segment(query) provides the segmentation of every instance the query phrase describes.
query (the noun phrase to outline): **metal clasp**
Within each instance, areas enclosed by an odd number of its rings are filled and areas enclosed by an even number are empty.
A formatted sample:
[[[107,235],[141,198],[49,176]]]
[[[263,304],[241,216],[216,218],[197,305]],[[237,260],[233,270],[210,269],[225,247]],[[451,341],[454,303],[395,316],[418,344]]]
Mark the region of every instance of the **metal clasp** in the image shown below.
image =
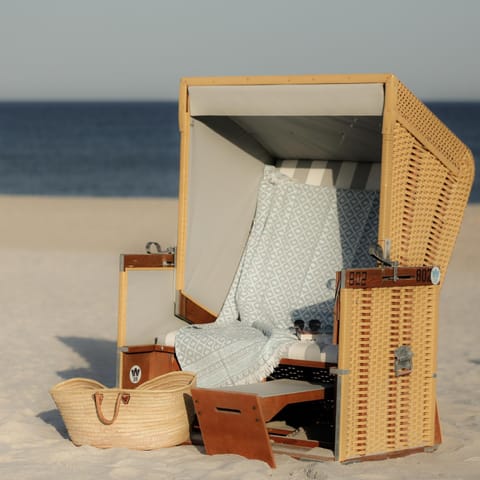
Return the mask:
[[[176,252],[176,247],[168,247],[164,250],[163,251],[161,246],[158,242],[152,241],[150,241],[146,243],[145,248],[147,254],[152,254],[156,255],[160,254],[167,255],[171,255],[175,256]],[[174,262],[172,262],[164,261],[163,266],[170,266],[174,265]]]
[[[413,363],[412,359],[413,357],[413,353],[409,345],[402,345],[396,349],[394,353],[395,357],[395,365],[394,363],[395,376],[400,376],[407,375],[411,373],[413,368]]]
[[[398,270],[399,262],[390,260],[388,251],[384,256],[383,248],[378,244],[374,245],[370,245],[369,250],[369,255],[376,259],[378,261],[384,266],[388,266],[393,268],[393,281],[395,282],[399,280],[398,274]],[[388,241],[387,245],[389,251],[390,245]]]

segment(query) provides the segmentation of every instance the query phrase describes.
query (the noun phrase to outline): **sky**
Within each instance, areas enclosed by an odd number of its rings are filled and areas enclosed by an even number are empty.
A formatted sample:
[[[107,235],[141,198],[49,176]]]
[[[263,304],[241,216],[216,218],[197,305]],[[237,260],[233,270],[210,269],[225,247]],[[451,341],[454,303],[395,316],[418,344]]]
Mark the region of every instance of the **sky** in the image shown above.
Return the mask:
[[[394,73],[422,100],[480,100],[480,1],[476,0],[0,0],[0,100],[173,100],[177,98],[180,79],[187,76],[330,74],[335,73]]]

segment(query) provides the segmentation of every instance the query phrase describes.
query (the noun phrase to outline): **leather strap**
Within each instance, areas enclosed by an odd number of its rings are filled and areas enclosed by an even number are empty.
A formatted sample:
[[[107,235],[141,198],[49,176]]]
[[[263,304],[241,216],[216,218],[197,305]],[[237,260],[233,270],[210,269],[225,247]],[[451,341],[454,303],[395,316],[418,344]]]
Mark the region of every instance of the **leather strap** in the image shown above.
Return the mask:
[[[129,403],[130,399],[130,394],[126,394],[121,392],[119,392],[116,399],[114,413],[112,419],[108,420],[104,415],[102,411],[101,407],[103,400],[104,395],[99,392],[94,393],[94,398],[97,415],[101,423],[105,425],[112,425],[118,417],[120,406],[121,403],[125,405]]]

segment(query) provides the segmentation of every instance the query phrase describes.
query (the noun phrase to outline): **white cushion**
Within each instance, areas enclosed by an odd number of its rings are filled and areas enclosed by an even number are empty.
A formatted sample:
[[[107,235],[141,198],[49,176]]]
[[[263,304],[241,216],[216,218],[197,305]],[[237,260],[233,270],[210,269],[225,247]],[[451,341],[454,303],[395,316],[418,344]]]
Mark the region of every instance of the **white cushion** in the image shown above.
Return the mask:
[[[285,358],[297,360],[316,361],[330,363],[337,363],[338,353],[337,345],[329,344],[320,344],[314,341],[298,341],[290,346]]]

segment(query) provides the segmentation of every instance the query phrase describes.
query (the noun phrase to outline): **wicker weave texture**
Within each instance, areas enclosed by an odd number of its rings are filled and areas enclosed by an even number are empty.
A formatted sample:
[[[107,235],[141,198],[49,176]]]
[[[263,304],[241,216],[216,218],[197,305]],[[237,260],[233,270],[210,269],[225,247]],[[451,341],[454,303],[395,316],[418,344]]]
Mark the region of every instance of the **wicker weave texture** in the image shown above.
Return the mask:
[[[339,419],[337,426],[337,458],[341,461],[413,448],[434,445],[435,383],[438,287],[402,287],[355,290],[342,290],[341,297],[342,302],[338,370],[348,373],[340,377]],[[395,350],[401,345],[409,345],[413,353],[413,370],[409,375],[395,376]]]
[[[178,445],[189,439],[191,422],[193,418],[193,407],[191,403],[191,387],[195,385],[195,375],[188,372],[172,372],[146,382],[134,390],[126,389],[107,388],[98,382],[81,378],[70,379],[56,385],[50,392],[62,416],[72,442],[76,445],[90,445],[101,448],[119,447],[140,450],[149,450]],[[95,397],[101,396],[100,404]]]
[[[443,162],[448,164],[449,168],[453,170],[457,173],[461,171],[469,168],[468,164],[473,162],[466,160],[471,154],[465,144],[447,128],[404,84],[397,80],[397,87],[396,106],[399,122],[406,126],[410,130],[419,138],[426,147],[434,150],[434,154]]]
[[[381,193],[381,208],[389,208],[388,212],[381,212],[382,218],[388,218],[389,229],[383,236],[391,240],[391,257],[402,265],[437,265],[445,272],[450,259],[473,181],[474,169],[473,158],[468,148],[421,102],[402,84],[398,81],[396,103],[396,113],[394,117],[392,154],[383,160],[390,163],[387,169],[389,176]]]

